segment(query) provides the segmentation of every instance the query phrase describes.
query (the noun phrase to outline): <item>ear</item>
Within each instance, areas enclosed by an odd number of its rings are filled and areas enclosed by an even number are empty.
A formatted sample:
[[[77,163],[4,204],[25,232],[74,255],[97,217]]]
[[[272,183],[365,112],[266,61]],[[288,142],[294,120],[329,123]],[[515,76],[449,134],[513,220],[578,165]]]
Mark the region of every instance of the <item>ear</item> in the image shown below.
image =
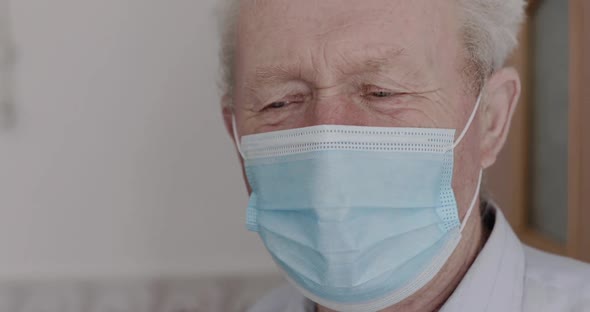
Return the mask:
[[[481,165],[484,169],[493,165],[505,143],[510,127],[511,121],[521,93],[521,84],[519,76],[517,72],[514,68],[504,68],[495,72],[487,82],[484,97],[484,103],[482,119],[482,138],[480,147],[481,149]]]
[[[236,139],[234,135],[234,128],[233,130],[234,124],[233,122],[234,118],[234,111],[232,107],[232,99],[228,95],[224,95],[221,100],[222,112],[224,122],[226,130],[234,143],[234,145],[236,148],[236,152],[240,161],[242,169],[242,175],[245,182],[248,194],[251,194],[252,190],[247,178],[244,165],[244,161],[239,153],[236,142]]]
[[[228,95],[224,95],[221,100],[222,113],[225,126],[227,132],[234,142],[235,145],[235,141],[233,129],[233,110],[231,106],[231,99]]]

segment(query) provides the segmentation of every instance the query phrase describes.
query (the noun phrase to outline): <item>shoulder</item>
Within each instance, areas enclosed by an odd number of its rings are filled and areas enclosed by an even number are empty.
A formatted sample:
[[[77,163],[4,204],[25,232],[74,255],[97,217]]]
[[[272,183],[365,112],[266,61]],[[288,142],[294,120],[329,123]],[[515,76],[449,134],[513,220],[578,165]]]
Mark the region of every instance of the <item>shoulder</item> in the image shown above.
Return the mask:
[[[276,288],[265,295],[253,306],[247,312],[274,312],[278,311],[287,312],[305,312],[308,308],[309,303],[306,298],[299,293],[295,288],[288,284],[285,284],[280,287]]]
[[[525,311],[590,311],[590,265],[579,261],[543,252],[533,248],[526,246],[524,247],[526,266],[524,280],[524,301]]]

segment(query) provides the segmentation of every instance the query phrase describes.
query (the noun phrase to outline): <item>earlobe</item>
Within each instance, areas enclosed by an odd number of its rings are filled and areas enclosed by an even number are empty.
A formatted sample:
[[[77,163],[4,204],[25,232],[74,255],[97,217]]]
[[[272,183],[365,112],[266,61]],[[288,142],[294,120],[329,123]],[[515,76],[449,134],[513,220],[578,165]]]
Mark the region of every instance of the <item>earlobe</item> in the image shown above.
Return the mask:
[[[521,88],[520,79],[517,71],[513,68],[505,68],[496,71],[488,81],[486,88],[485,104],[483,108],[481,151],[481,167],[487,168],[494,164],[498,155],[502,149],[506,141],[510,128],[510,124],[520,96]]]

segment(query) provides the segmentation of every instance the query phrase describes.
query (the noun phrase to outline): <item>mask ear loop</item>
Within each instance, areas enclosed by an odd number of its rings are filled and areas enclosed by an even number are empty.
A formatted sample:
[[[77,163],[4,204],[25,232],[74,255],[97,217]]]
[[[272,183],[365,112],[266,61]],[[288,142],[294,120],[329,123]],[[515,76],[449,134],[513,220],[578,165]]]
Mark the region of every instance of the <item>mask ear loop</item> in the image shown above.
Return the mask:
[[[476,116],[479,109],[480,105],[483,95],[483,88],[478,97],[474,108],[469,119],[468,120],[465,127],[460,135],[453,145],[444,152],[447,152],[453,150],[460,144],[469,130]]]
[[[478,96],[475,106],[467,122],[465,127],[461,133],[458,138],[450,148],[445,151],[447,152],[453,150],[460,144],[469,130],[476,116],[480,106],[483,95],[483,87],[482,90]],[[468,210],[463,221],[461,225],[460,232],[464,232],[463,231],[473,211],[479,195],[481,189],[481,185],[483,174],[483,170],[480,169],[478,180],[475,192]]]
[[[243,152],[241,148],[241,142],[239,136],[238,137],[237,126],[235,117],[235,113],[232,112],[232,127],[235,144],[239,153],[243,160],[244,159],[245,161],[245,157]]]
[[[473,211],[478,198],[480,192],[483,174],[483,170],[480,170],[476,190],[471,202],[470,207],[467,212],[465,216],[461,226],[460,231],[462,233]]]

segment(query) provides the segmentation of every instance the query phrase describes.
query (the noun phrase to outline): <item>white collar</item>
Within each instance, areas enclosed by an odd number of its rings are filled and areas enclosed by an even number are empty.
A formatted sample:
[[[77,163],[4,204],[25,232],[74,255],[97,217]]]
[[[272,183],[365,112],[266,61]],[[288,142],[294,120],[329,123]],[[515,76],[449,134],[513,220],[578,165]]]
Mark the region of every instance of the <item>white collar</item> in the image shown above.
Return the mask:
[[[512,230],[501,211],[488,203],[488,215],[483,217],[493,219],[489,222],[494,222],[492,231],[485,245],[457,288],[439,312],[476,311],[501,311],[506,312],[522,310],[522,302],[524,282],[525,260],[524,251],[521,243]]]

